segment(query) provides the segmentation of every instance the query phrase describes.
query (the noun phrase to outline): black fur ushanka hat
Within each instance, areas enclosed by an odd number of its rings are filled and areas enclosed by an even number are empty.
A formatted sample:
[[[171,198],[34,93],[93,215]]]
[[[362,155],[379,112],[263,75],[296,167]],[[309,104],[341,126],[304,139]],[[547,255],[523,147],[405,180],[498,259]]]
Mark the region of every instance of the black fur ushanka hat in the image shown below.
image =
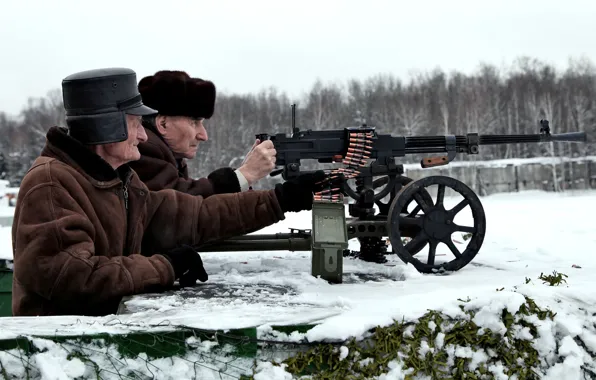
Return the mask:
[[[148,106],[158,111],[159,114],[169,116],[184,116],[196,118],[209,118],[213,115],[216,95],[216,89],[214,84],[210,81],[206,81],[199,78],[192,78],[186,72],[162,70],[157,72],[153,75],[144,77],[138,84],[138,89],[141,94],[143,103]]]

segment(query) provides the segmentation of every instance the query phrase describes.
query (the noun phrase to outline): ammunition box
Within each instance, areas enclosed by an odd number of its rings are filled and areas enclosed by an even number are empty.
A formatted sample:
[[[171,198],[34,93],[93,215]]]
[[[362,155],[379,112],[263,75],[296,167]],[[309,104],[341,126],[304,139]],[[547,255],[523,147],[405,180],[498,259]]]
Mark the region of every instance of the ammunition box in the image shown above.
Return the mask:
[[[321,278],[332,283],[341,283],[343,275],[343,252],[348,246],[348,237],[345,213],[345,207],[342,202],[320,201],[314,201],[312,209],[312,266],[311,273],[313,276]]]

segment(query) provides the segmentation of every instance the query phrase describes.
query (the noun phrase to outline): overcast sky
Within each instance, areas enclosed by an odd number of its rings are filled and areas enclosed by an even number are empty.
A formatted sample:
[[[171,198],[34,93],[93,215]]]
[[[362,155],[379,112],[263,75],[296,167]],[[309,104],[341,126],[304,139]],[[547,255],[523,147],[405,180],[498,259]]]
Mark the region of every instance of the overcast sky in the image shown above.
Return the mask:
[[[220,91],[241,93],[254,92],[269,86],[275,86],[295,99],[310,88],[317,78],[327,81],[363,78],[380,73],[390,73],[406,78],[411,70],[430,70],[438,66],[446,70],[474,71],[481,61],[507,65],[524,54],[565,68],[569,58],[585,56],[596,62],[596,1],[592,0],[417,0],[359,0],[299,0],[293,1],[271,0],[230,1],[180,0],[106,0],[94,1],[72,0],[0,0],[0,109],[11,114],[17,114],[29,96],[44,96],[48,90],[59,87],[62,79],[73,72],[100,67],[124,66],[136,70],[139,79],[162,69],[186,70],[191,75],[213,80]]]

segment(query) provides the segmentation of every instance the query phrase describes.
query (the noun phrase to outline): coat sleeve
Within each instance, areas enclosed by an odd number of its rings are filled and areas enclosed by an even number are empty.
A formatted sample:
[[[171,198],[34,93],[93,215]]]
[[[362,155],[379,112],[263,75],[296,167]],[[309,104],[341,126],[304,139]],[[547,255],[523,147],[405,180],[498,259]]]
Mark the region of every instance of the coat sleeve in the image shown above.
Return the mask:
[[[171,190],[164,190],[157,192],[150,192],[149,203],[150,208],[148,224],[143,245],[157,252],[168,250],[180,244],[200,245],[215,240],[228,238],[256,231],[285,219],[284,214],[277,200],[274,190],[252,191],[229,194],[220,194],[205,198],[198,196],[194,196]]]
[[[163,256],[146,257],[139,254],[134,254],[124,257],[117,253],[96,252],[94,242],[94,228],[86,213],[64,188],[51,184],[44,184],[32,189],[21,199],[22,205],[19,214],[15,216],[14,248],[15,276],[24,286],[48,300],[55,300],[61,302],[87,302],[91,299],[99,302],[108,301],[115,298],[154,290],[160,287],[172,285],[174,281],[174,274],[171,266]]]
[[[135,171],[150,190],[157,191],[164,189],[172,189],[193,195],[198,195],[206,198],[212,195],[217,194],[239,192],[241,191],[240,184],[237,176],[232,168],[226,167],[215,170],[206,177],[196,179],[188,178],[184,178],[180,176],[176,167],[169,162],[156,157],[152,157],[148,155],[142,155],[140,160],[135,161],[129,164]]]

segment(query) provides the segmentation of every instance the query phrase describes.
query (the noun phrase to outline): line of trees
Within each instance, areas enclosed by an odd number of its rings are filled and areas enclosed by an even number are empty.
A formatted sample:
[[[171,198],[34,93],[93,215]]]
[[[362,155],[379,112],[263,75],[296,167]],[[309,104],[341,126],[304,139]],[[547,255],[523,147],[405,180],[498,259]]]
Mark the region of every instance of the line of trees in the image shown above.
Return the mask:
[[[562,71],[536,59],[520,58],[506,69],[483,63],[473,74],[454,72],[447,73],[439,69],[430,72],[414,74],[406,81],[391,75],[377,75],[364,80],[350,80],[345,83],[325,83],[318,80],[301,99],[291,99],[282,91],[274,87],[252,94],[218,94],[215,116],[206,123],[211,141],[202,144],[197,158],[189,162],[190,173],[194,176],[207,175],[210,171],[223,166],[239,166],[258,133],[290,132],[291,104],[297,102],[297,126],[303,129],[334,129],[366,123],[374,126],[382,133],[417,135],[463,134],[470,132],[489,134],[539,133],[539,119],[549,119],[552,133],[586,131],[591,140],[596,132],[596,67],[588,59],[570,60],[568,67]],[[14,186],[18,186],[24,174],[45,143],[45,133],[52,125],[65,125],[60,89],[55,89],[45,96],[30,99],[17,118],[11,118],[0,111],[0,175]],[[457,159],[489,159],[558,156],[576,157],[596,154],[595,144],[523,144],[483,147],[477,157],[462,156]],[[401,162],[415,162],[421,157],[407,157]]]

